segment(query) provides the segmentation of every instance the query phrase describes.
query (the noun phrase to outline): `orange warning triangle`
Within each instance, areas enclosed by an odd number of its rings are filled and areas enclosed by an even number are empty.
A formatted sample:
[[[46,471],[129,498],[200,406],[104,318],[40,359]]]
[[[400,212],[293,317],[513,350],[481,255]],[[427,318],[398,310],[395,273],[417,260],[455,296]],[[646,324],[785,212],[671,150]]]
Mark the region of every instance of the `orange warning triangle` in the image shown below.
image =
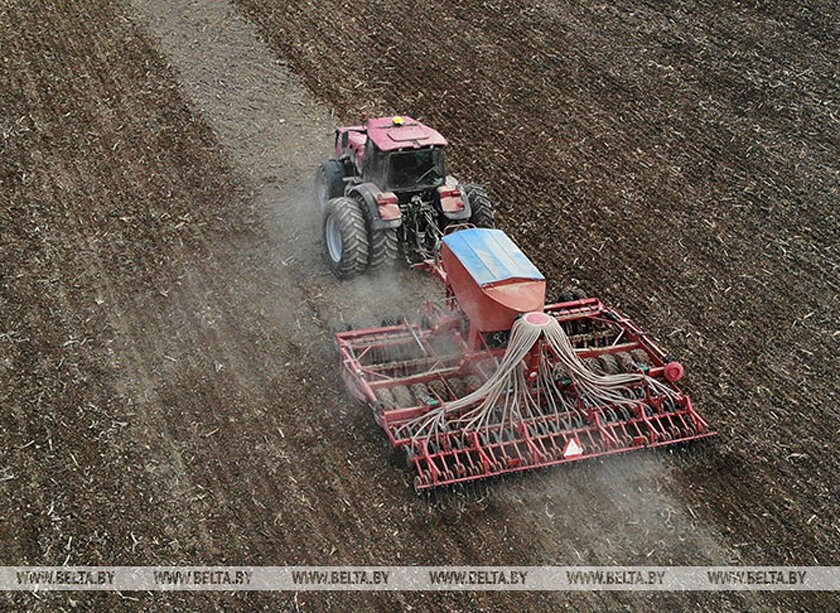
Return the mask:
[[[563,453],[563,457],[566,458],[581,456],[583,454],[583,450],[581,446],[575,438],[568,440],[564,448]]]

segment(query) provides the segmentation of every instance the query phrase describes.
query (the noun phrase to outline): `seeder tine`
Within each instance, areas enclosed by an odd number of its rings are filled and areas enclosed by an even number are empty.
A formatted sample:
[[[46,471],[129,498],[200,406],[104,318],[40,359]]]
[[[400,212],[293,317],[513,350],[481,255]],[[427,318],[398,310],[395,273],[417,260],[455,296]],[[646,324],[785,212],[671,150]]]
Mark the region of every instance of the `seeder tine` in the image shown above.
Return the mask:
[[[481,431],[454,431],[445,433],[446,443],[430,445],[421,441],[421,448],[425,448],[427,457],[414,465],[420,467],[418,490],[465,485],[479,480],[498,477],[533,469],[629,451],[646,447],[680,443],[715,434],[711,433],[698,434],[689,428],[691,415],[687,406],[678,406],[673,410],[655,409],[649,405],[639,405],[637,414],[625,407],[612,407],[603,411],[593,411],[588,424],[573,424],[580,427],[550,427],[551,423],[572,426],[569,420],[563,421],[556,415],[521,423],[514,429],[498,423]]]

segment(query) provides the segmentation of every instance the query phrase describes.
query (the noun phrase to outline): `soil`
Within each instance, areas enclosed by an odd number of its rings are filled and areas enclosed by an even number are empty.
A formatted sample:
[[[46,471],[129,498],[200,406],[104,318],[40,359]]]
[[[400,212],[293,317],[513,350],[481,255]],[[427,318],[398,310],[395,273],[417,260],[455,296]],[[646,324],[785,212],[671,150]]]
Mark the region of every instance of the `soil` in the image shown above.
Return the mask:
[[[0,7],[2,143],[0,178],[0,565],[293,564],[840,564],[838,309],[838,21],[836,11],[816,3],[743,3],[723,13],[715,3],[468,2],[423,6],[390,1],[328,2],[140,0],[92,3],[58,0],[38,7],[15,1]],[[573,282],[627,312],[680,358],[687,369],[686,387],[720,436],[714,445],[644,454],[532,474],[429,500],[417,496],[369,414],[344,394],[328,331],[337,320],[366,325],[417,309],[440,289],[418,271],[338,283],[324,264],[311,181],[318,158],[328,156],[332,128],[364,111],[419,116],[450,138],[453,174],[488,187],[507,230],[558,289]],[[832,610],[840,605],[835,594],[658,594],[104,594],[4,594],[9,609],[114,608],[245,610],[372,608],[646,610],[652,607]]]

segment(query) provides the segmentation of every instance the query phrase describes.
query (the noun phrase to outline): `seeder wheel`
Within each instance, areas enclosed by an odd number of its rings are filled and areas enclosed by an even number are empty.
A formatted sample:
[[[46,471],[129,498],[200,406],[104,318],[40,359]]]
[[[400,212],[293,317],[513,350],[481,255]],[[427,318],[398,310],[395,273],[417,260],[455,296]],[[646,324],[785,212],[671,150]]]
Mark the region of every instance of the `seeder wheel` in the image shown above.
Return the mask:
[[[466,393],[471,393],[482,386],[482,382],[481,378],[476,375],[468,375],[464,380],[465,387],[466,389]]]
[[[428,383],[428,387],[431,392],[436,396],[440,398],[443,402],[449,400],[449,394],[446,387],[445,383],[438,379],[432,381]]]
[[[602,368],[606,374],[612,375],[621,373],[622,371],[618,361],[614,355],[606,353],[599,356],[599,361]]]
[[[556,303],[563,303],[586,299],[586,295],[584,291],[579,288],[567,288],[557,296]]]
[[[638,349],[633,349],[630,353],[634,361],[638,364],[646,366],[651,366],[651,362],[650,357],[643,349],[637,348]]]
[[[414,396],[416,405],[419,405],[423,403],[422,398],[430,396],[429,391],[426,385],[422,383],[416,383],[411,386],[411,391]]]
[[[614,354],[614,356],[618,362],[622,372],[633,372],[636,368],[632,357],[630,353],[625,351],[621,351]]]
[[[382,402],[387,410],[393,409],[397,407],[397,403],[391,390],[386,388],[380,388],[376,393],[377,398]]]
[[[456,398],[461,398],[466,395],[466,386],[463,380],[459,378],[453,378],[448,380],[449,385]]]
[[[583,360],[585,366],[589,370],[597,375],[604,375],[605,373],[603,368],[597,358],[590,357]]]
[[[387,316],[382,319],[381,324],[382,327],[390,327],[399,326],[403,324],[405,320],[405,316]]]
[[[397,407],[402,408],[406,408],[414,406],[414,402],[411,393],[406,386],[398,385],[391,388],[391,392],[395,400]]]

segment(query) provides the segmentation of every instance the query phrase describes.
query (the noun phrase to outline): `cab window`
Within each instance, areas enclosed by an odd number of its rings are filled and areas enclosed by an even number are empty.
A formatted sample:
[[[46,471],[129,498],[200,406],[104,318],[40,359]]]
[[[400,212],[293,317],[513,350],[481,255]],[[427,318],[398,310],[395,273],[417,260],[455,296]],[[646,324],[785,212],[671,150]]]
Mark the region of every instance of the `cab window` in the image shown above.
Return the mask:
[[[405,189],[417,186],[438,186],[442,184],[445,178],[445,170],[444,151],[440,149],[421,149],[402,152],[395,152],[390,155],[388,167],[388,188],[393,189]]]

